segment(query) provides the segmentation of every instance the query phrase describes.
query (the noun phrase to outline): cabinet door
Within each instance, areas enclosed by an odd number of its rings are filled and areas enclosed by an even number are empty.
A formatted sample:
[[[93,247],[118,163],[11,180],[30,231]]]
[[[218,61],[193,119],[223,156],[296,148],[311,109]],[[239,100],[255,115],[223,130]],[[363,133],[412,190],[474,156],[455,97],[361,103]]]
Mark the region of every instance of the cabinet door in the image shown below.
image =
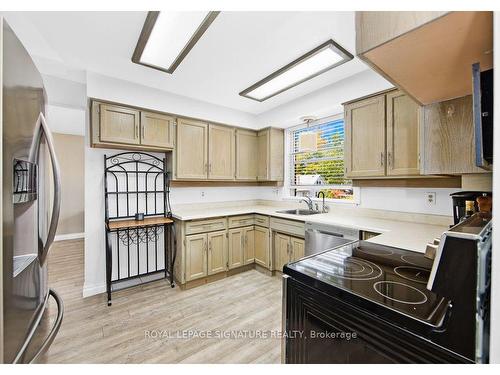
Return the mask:
[[[228,261],[229,269],[237,268],[244,265],[244,237],[242,227],[237,229],[230,229],[228,232],[229,241],[228,252]]]
[[[353,103],[349,104],[345,106],[345,149],[346,175],[349,177],[376,177],[385,175],[385,157],[386,153],[385,140],[385,94]]]
[[[419,158],[419,128],[420,106],[409,97],[400,91],[397,91],[386,94],[387,107],[387,175],[420,175]]]
[[[258,167],[257,180],[269,180],[269,148],[270,134],[269,130],[265,130],[258,133],[258,147],[257,151],[258,163]]]
[[[174,144],[174,119],[173,117],[151,112],[141,112],[141,144],[143,145],[162,148],[173,148]]]
[[[274,270],[282,271],[284,265],[290,262],[290,236],[284,235],[276,232],[274,240],[274,254],[275,258],[274,265]]]
[[[177,127],[176,162],[176,175],[178,179],[207,179],[207,168],[208,164],[207,160],[208,154],[207,150],[208,140],[208,124],[192,120],[183,119],[179,119]]]
[[[251,227],[243,228],[244,234],[243,232],[244,238],[244,264],[249,264],[254,263],[255,259],[255,231],[253,226]]]
[[[291,237],[291,261],[296,261],[304,257],[305,253],[305,243],[304,239],[293,237]]]
[[[235,144],[234,129],[229,127],[210,124],[209,127],[209,144],[208,148],[209,152],[208,165],[208,179],[221,179],[230,180],[234,179],[235,168],[234,164],[235,160]]]
[[[207,234],[208,242],[208,275],[210,275],[225,271],[226,271],[227,265],[228,250],[227,245],[228,240],[226,231],[219,231],[217,232],[212,232]]]
[[[422,158],[422,170],[423,174],[457,174],[480,173],[489,173],[475,165],[474,128],[473,124],[472,101],[471,95],[425,106],[424,111],[423,137],[421,154]]]
[[[257,150],[257,136],[256,132],[237,129],[236,132],[236,179],[243,180],[257,180],[257,165],[258,161]]]
[[[139,127],[139,111],[119,106],[105,104],[101,104],[99,109],[100,117],[100,141],[105,142],[129,144],[140,144]]]
[[[269,263],[269,229],[257,226],[256,225],[254,233],[255,258],[255,263],[256,263],[264,267],[269,268],[270,264]]]
[[[194,235],[186,236],[186,281],[188,281],[203,277],[207,275],[207,234],[200,234],[198,235]]]

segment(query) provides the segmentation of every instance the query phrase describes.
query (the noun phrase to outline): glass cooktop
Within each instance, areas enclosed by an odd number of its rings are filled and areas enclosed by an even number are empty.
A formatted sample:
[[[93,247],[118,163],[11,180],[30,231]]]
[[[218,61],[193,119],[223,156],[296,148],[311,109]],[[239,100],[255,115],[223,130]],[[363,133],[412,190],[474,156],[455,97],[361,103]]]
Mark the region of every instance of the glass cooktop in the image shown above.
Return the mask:
[[[287,267],[298,272],[309,276],[320,281],[376,303],[410,317],[434,326],[440,325],[449,302],[445,299],[428,290],[426,286],[432,265],[432,261],[426,258],[421,254],[390,247],[379,245],[364,241],[357,241],[310,257],[288,265]]]

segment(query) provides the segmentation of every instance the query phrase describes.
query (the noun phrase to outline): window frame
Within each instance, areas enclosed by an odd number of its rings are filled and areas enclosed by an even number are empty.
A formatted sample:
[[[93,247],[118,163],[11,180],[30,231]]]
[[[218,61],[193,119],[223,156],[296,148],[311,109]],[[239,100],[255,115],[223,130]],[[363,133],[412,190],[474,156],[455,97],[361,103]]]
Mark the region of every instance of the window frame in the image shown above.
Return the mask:
[[[328,116],[309,122],[309,124],[303,123],[285,129],[285,159],[284,188],[285,190],[283,195],[284,199],[289,200],[298,201],[302,199],[302,197],[293,196],[290,191],[298,186],[291,184],[292,166],[292,132],[305,128],[308,126],[315,126],[332,121],[341,120],[345,120],[343,112],[337,114]],[[351,200],[329,198],[325,198],[325,202],[353,205],[360,205],[360,188],[352,186],[353,192],[353,199]],[[322,198],[310,197],[314,201],[322,201]],[[322,187],[327,188],[334,185],[323,185]],[[345,154],[344,159],[345,161]]]

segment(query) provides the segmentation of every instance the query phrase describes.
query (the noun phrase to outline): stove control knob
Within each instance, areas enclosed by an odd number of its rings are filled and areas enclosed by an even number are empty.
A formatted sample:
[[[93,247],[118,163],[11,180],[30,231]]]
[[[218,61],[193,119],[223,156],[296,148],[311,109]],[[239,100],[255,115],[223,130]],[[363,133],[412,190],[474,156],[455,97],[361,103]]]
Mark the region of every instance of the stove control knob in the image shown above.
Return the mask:
[[[438,245],[428,243],[426,247],[425,253],[424,256],[429,259],[433,260],[435,257],[438,247]]]
[[[436,238],[433,240],[433,244],[435,245],[439,245],[440,243],[440,238]]]

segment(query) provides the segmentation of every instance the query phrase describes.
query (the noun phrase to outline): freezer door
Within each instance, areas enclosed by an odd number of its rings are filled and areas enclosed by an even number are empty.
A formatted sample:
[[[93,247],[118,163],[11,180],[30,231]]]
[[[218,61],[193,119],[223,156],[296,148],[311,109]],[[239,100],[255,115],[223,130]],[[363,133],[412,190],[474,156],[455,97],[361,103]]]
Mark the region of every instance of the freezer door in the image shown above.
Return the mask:
[[[40,166],[29,160],[32,145],[38,118],[45,106],[45,94],[42,78],[29,55],[12,30],[3,19],[0,19],[1,37],[0,64],[2,71],[2,131],[1,135],[2,151],[2,240],[3,346],[3,361],[11,364],[24,343],[28,333],[41,312],[48,293],[46,267],[42,267],[39,256],[39,230],[47,226],[45,218],[40,218],[38,206],[42,199],[41,195],[45,194],[46,186],[37,181],[37,197],[32,196],[28,199],[20,199],[16,191],[16,173],[19,173],[20,161],[24,161],[35,175],[40,176]]]

